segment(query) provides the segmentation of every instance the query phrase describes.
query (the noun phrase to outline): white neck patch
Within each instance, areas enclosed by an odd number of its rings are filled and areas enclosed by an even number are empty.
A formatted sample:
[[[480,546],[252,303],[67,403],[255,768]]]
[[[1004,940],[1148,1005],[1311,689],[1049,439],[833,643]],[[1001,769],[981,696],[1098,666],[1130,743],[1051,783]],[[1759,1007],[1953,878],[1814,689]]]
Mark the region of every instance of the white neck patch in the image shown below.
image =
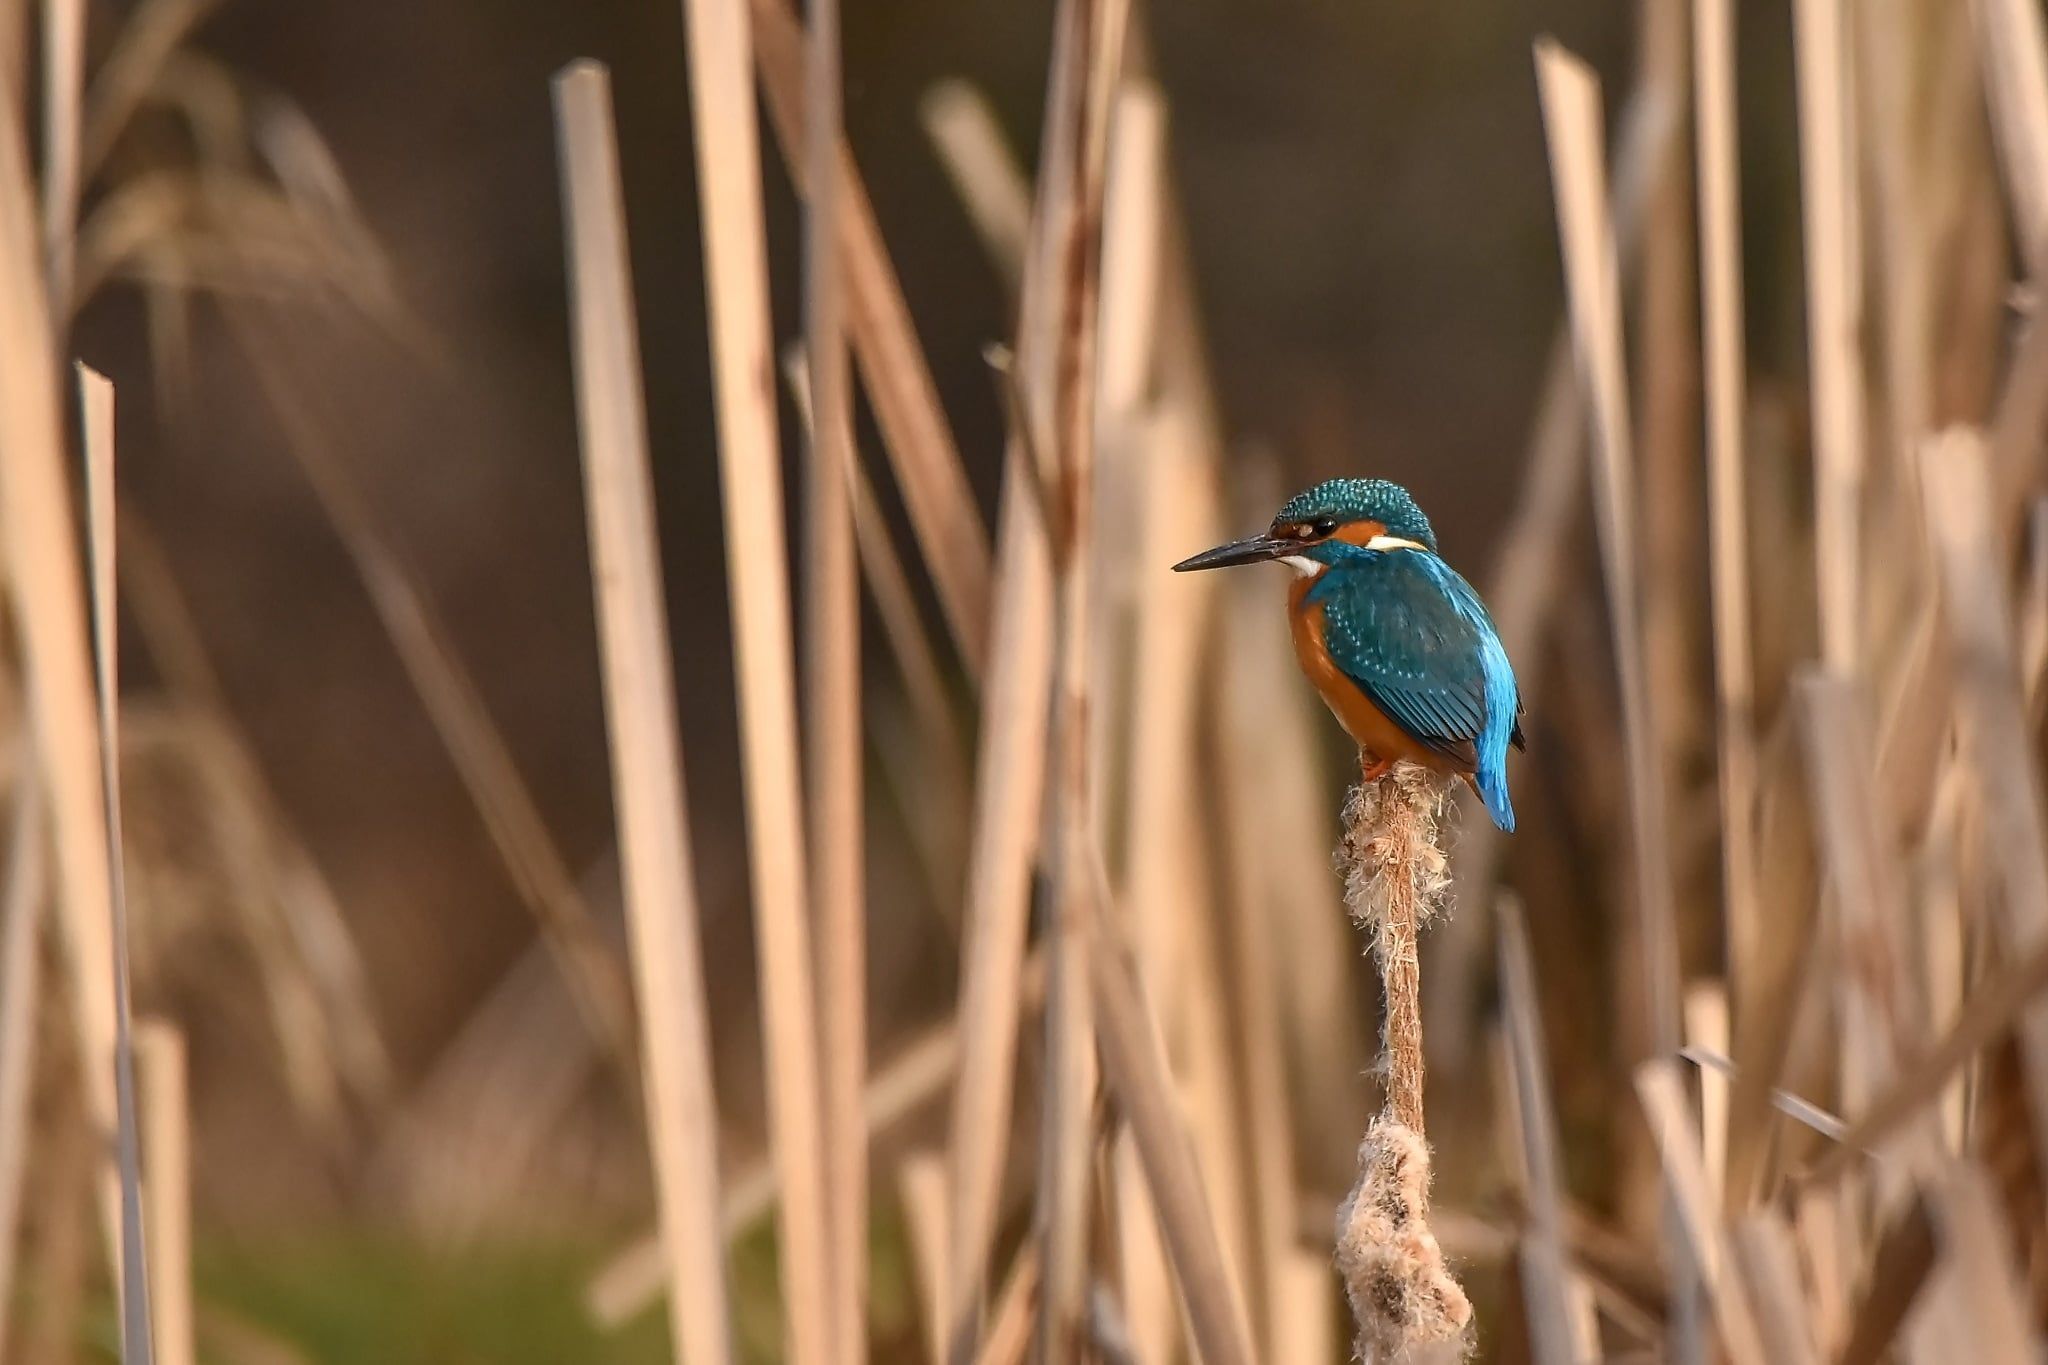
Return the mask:
[[[1414,540],[1382,534],[1372,537],[1364,547],[1369,550],[1383,552],[1398,550],[1427,550],[1427,546]]]

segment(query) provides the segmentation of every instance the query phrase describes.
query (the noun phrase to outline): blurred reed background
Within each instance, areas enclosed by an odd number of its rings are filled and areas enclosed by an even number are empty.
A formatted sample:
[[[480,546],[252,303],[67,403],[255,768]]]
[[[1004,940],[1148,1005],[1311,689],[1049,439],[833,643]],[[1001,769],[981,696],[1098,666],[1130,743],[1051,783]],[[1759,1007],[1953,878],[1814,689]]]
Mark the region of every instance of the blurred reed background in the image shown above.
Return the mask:
[[[1421,939],[1433,1228],[1475,1308],[1470,1351],[1497,1360],[2037,1360],[2048,1316],[2048,841],[2038,777],[2048,656],[2048,342],[2033,283],[2048,266],[2048,46],[2035,0],[1659,0],[1423,14],[1321,4],[991,7],[726,0],[524,7],[0,0],[0,535],[8,594],[6,870],[0,877],[0,1359],[194,1362],[1346,1360],[1354,1333],[1332,1258],[1337,1216],[1378,1091],[1379,990],[1331,863],[1351,757],[1294,669],[1276,581],[1171,577],[1174,559],[1255,526],[1312,477],[1378,473],[1410,484],[1494,609],[1530,704],[1514,837],[1460,812],[1448,837],[1454,913]]]

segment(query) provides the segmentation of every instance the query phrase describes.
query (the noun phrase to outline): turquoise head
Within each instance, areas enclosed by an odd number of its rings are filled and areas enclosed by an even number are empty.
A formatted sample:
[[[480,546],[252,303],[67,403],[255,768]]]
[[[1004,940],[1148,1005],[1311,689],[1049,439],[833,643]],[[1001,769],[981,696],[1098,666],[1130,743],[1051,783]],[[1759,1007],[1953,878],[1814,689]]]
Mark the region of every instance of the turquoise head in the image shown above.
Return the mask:
[[[1387,480],[1347,478],[1328,480],[1296,495],[1282,508],[1265,534],[1226,544],[1174,565],[1176,571],[1201,570],[1269,560],[1312,560],[1327,566],[1396,549],[1438,550],[1431,523],[1405,489]]]

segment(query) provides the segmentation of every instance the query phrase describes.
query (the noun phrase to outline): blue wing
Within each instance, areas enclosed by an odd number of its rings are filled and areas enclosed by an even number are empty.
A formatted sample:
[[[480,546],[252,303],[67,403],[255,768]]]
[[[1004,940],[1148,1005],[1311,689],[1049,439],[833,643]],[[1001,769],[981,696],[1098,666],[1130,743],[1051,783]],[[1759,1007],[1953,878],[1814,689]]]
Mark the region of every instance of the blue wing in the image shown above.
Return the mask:
[[[1518,693],[1513,672],[1484,605],[1469,584],[1436,555],[1417,549],[1375,554],[1322,577],[1310,591],[1310,600],[1323,604],[1324,641],[1333,661],[1388,718],[1422,743],[1470,771],[1493,820],[1505,831],[1515,826],[1504,773],[1509,743],[1520,744]]]

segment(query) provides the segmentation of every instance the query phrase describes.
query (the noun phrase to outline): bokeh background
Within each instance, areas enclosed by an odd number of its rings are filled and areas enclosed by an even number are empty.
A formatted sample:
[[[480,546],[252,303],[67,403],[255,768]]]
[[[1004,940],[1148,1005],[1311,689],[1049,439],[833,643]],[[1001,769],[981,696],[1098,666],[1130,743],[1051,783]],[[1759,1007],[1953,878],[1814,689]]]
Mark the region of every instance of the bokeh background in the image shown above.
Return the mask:
[[[623,928],[572,366],[551,78],[584,56],[613,73],[729,1192],[735,1305],[748,1362],[782,1359],[762,1045],[682,7],[673,0],[90,0],[84,4],[85,168],[61,349],[115,381],[120,400],[123,740],[137,1014],[175,1026],[187,1049],[199,1358],[321,1365],[667,1360],[648,1150],[629,1061],[582,1015],[533,906],[573,884],[590,910],[583,945],[618,972]],[[1432,517],[1447,559],[1500,601],[1529,551],[1542,413],[1573,399],[1551,178],[1530,45],[1547,34],[1586,58],[1604,82],[1618,168],[1645,126],[1677,150],[1640,197],[1650,204],[1627,276],[1647,681],[1660,706],[1653,771],[1666,805],[1689,1039],[1851,1114],[1874,1077],[1836,1063],[1867,1042],[1828,1005],[1856,955],[1821,930],[1824,862],[1841,878],[1804,766],[1835,777],[1788,684],[1818,651],[1794,5],[1736,0],[1754,719],[1762,775],[1749,816],[1779,838],[1760,855],[1767,917],[1744,962],[1724,935],[1690,125],[1685,100],[1690,5],[1521,0],[1520,4],[1375,6],[1332,0],[1140,6],[1133,62],[1156,78],[1216,448],[1186,455],[1217,537],[1247,534],[1293,489],[1336,474],[1407,484]],[[1513,1270],[1531,1192],[1508,1058],[1539,1017],[1560,1145],[1567,1241],[1613,1359],[1653,1353],[1688,1313],[1666,1292],[1656,1156],[1630,1088],[1646,1051],[1630,789],[1591,498],[1534,517],[1541,600],[1522,602],[1530,752],[1515,768],[1523,831],[1459,864],[1459,913],[1424,948],[1440,1234],[1464,1268],[1487,1359],[1538,1359],[1522,1339],[1537,1312]],[[1876,473],[1854,534],[1866,539],[1868,644],[1846,689],[1881,713],[1885,831],[1912,855],[1911,922],[1883,941],[1926,970],[1926,997],[1887,1022],[1911,1056],[2018,947],[1985,927],[1997,901],[1949,675],[1923,666],[1940,596],[1919,521],[1913,453],[1946,424],[1996,412],[2000,517],[2038,493],[2039,398],[2013,357],[2031,296],[2011,286],[2024,256],[1997,156],[1969,6],[1922,2],[1859,27],[1859,183],[1867,252],[1852,264],[1875,302],[1857,340]],[[1271,938],[1276,1036],[1285,1035],[1294,1248],[1340,1352],[1341,1298],[1319,1275],[1375,1087],[1369,1075],[1379,986],[1325,876],[1352,756],[1310,704],[1278,633],[1279,582],[1224,589],[1182,672],[1131,678],[1104,752],[1119,754],[1149,704],[1190,704],[1187,804],[1216,837],[1182,872],[1226,979],[1221,925]],[[1018,167],[1037,166],[1055,5],[873,0],[842,16],[846,132],[986,524],[999,524],[1007,395],[987,356],[1014,337],[1013,290],[949,176],[928,124],[934,91],[963,81],[991,110]],[[948,1028],[960,993],[963,775],[934,752],[871,606],[864,617],[869,1048],[879,1074]],[[1,1353],[33,1365],[116,1358],[69,1003],[54,940],[41,953],[25,1197]],[[943,1084],[906,1101],[874,1137],[871,1357],[914,1362],[932,1354],[912,1161],[944,1147]],[[40,47],[63,4],[0,0],[0,64],[32,148],[50,134]],[[1851,1217],[1840,1286],[1803,1261],[1816,1342],[1841,1345],[1844,1297],[1859,1301],[1900,1186]],[[772,302],[778,342],[799,335],[801,208],[771,140],[764,160]],[[1816,1138],[1750,1094],[1758,1134],[1742,1157],[1779,1181],[1727,1196],[1790,1217]],[[1989,1146],[2016,1112],[2010,1046],[1944,1103],[1949,1155]],[[1265,844],[1310,854],[1264,885],[1220,825],[1239,789],[1288,793]],[[857,422],[922,620],[942,640],[941,616],[869,413]],[[1536,1000],[1505,1003],[1495,966],[1496,891],[1511,891],[1530,924]],[[1038,1114],[1021,1099],[1013,1117],[999,1243],[1026,1240]],[[1242,1026],[1235,999],[1189,1006],[1188,1042],[1168,1023],[1194,1129],[1207,1135],[1201,1028]],[[1166,570],[1203,543],[1117,579],[1118,611],[1188,610]],[[2040,1222],[2040,1169],[2022,1155],[1993,1167],[2021,1232]],[[2036,536],[2026,695],[2048,657],[2048,561]],[[799,413],[780,395],[791,541],[802,561]],[[508,761],[533,810],[479,812],[475,776]],[[973,687],[941,649],[962,752],[972,754]],[[2011,1248],[2041,1305],[2048,1253],[2023,1234]],[[1021,1096],[1035,1093],[1039,1027],[1023,1025]],[[1728,1087],[1700,1083],[1712,1157]],[[1288,1339],[1279,1299],[1256,1296],[1266,1344]]]

